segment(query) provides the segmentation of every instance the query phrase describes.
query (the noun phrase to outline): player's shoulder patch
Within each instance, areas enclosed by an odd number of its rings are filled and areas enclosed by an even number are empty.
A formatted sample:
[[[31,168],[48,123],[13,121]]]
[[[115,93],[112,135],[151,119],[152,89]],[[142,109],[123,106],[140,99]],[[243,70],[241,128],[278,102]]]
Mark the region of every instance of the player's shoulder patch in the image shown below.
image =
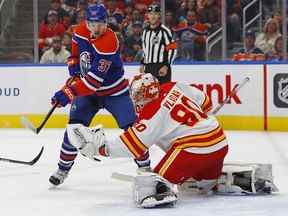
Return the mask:
[[[74,36],[77,38],[78,38],[89,41],[90,33],[90,32],[87,27],[86,24],[86,22],[84,21],[82,22],[78,25],[74,27],[73,32]]]
[[[107,30],[102,37],[99,38],[94,41],[91,42],[93,42],[93,46],[97,52],[98,53],[104,55],[110,55],[114,54],[118,51],[119,47],[119,42],[117,37],[115,33],[109,28]]]

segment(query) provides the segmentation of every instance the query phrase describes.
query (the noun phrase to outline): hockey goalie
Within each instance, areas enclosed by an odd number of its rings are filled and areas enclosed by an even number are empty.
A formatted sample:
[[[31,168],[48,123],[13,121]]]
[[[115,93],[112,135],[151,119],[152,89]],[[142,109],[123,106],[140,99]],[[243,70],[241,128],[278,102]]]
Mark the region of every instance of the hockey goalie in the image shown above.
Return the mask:
[[[186,190],[197,189],[199,193],[211,193],[244,195],[253,194],[269,194],[277,190],[273,183],[271,164],[230,164],[223,166],[223,162],[228,150],[227,140],[223,130],[214,116],[208,114],[212,107],[211,100],[206,94],[195,87],[180,83],[170,82],[160,86],[157,80],[150,74],[142,74],[135,77],[131,83],[131,96],[138,115],[138,121],[131,127],[114,140],[106,138],[103,128],[89,128],[79,124],[70,124],[67,129],[68,137],[71,143],[85,156],[93,160],[99,156],[114,158],[119,157],[133,157],[140,168],[138,174],[134,179],[134,199],[137,206],[145,208],[173,205],[177,202],[177,185]],[[159,146],[166,153],[153,170],[150,168],[149,149],[154,144]]]

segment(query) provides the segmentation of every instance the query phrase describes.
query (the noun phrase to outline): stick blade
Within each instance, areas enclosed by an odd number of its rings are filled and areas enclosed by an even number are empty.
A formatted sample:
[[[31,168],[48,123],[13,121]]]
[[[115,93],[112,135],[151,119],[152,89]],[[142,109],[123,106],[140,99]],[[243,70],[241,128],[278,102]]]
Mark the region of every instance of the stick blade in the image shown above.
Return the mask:
[[[37,128],[34,127],[34,126],[26,117],[22,116],[21,115],[20,120],[21,124],[26,128],[30,129],[32,131],[36,134],[38,134]]]
[[[29,165],[34,165],[40,158],[43,152],[44,148],[44,147],[43,145],[40,151],[36,157],[31,161],[30,160]]]
[[[25,165],[29,165],[31,166],[35,164],[40,158],[43,152],[44,148],[44,147],[43,145],[40,151],[34,159],[30,161],[17,160],[13,159],[5,158],[0,157],[0,161],[2,161],[12,163]]]

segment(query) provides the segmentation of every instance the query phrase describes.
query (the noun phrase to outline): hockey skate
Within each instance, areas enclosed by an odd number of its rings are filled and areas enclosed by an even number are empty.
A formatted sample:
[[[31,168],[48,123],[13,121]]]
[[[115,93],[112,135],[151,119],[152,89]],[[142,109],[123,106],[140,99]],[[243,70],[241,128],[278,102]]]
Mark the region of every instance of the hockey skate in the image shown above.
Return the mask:
[[[63,171],[65,170],[58,169],[54,174],[50,176],[49,181],[53,186],[57,186],[63,183],[65,179],[66,179],[68,175],[68,171]]]

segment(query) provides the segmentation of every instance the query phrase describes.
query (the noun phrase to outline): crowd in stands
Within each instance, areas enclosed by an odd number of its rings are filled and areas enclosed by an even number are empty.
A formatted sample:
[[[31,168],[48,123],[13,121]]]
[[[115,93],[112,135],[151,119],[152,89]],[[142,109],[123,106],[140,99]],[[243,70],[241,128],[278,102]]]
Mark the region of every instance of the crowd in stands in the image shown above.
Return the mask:
[[[96,2],[104,3],[109,13],[108,25],[116,32],[120,42],[120,49],[122,56],[123,62],[138,62],[142,59],[141,36],[143,28],[147,23],[147,7],[153,2],[160,2],[152,0],[64,0],[51,0],[50,7],[46,15],[41,22],[39,30],[39,46],[41,58],[41,62],[50,64],[53,59],[58,62],[65,62],[65,56],[70,53],[73,27],[85,19],[85,9],[88,4],[93,4]],[[215,0],[165,0],[165,25],[173,30],[175,39],[177,43],[178,56],[175,60],[204,61],[206,54],[206,40],[209,35],[217,30],[221,27],[221,1]],[[251,30],[247,30],[247,36],[243,42],[243,48],[237,52],[231,58],[237,61],[242,60],[262,60],[264,59],[275,60],[283,58],[282,48],[283,40],[281,34],[281,14],[274,7],[276,2],[271,0],[265,0],[263,6],[263,16],[265,23],[262,32]],[[233,43],[242,41],[242,15],[243,7],[251,1],[245,0],[227,0],[227,36],[228,48],[233,47]],[[256,7],[247,14],[248,20],[252,18],[257,12],[258,8]],[[61,38],[63,49],[55,49],[55,44]]]

